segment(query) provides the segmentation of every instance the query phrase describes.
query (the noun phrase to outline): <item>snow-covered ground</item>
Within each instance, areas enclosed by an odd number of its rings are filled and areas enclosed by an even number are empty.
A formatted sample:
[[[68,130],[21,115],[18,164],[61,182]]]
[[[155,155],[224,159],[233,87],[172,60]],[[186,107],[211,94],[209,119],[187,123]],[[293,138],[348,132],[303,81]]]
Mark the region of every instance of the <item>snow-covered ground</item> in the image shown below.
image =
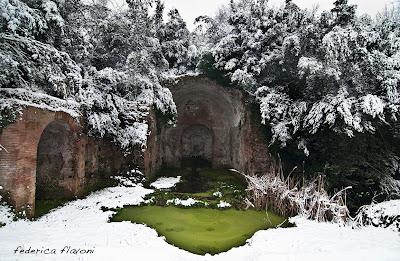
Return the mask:
[[[166,189],[174,187],[176,184],[180,182],[181,176],[176,176],[178,177],[162,177],[158,179],[154,182],[149,185],[152,187],[158,189]]]
[[[4,204],[0,204],[0,225],[3,224],[7,224],[12,222],[13,220],[13,216],[14,216],[11,211],[10,207]],[[0,195],[0,199],[1,201],[1,197]]]
[[[118,187],[108,188],[92,194],[85,199],[77,200],[57,209],[34,222],[22,220],[11,222],[0,229],[0,260],[128,260],[220,260],[308,260],[400,260],[400,234],[388,229],[369,227],[358,229],[352,229],[348,227],[340,227],[334,224],[320,223],[300,219],[296,221],[297,227],[289,228],[272,229],[258,232],[250,239],[246,245],[215,256],[199,256],[177,248],[165,242],[164,238],[158,237],[156,231],[145,226],[128,222],[114,223],[107,222],[113,211],[101,211],[102,207],[110,208],[121,207],[128,204],[138,204],[143,201],[143,197],[153,191],[139,186],[132,187]],[[25,250],[34,249],[44,250],[48,247],[50,253],[54,248],[55,254],[27,254],[13,253],[17,248]],[[63,248],[68,246],[75,249],[93,250],[93,253],[82,254],[60,253]]]
[[[390,200],[392,201],[381,202],[383,203],[374,204],[362,207],[357,217],[360,223],[366,225],[372,225],[376,227],[380,227],[389,228],[395,231],[400,231],[400,200]]]

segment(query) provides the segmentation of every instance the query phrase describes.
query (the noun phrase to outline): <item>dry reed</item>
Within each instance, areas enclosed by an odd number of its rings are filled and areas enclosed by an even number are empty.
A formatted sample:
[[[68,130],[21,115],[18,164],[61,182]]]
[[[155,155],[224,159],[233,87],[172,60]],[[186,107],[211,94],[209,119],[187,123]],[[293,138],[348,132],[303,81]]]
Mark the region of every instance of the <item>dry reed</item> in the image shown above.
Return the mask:
[[[301,215],[309,219],[320,221],[331,221],[341,223],[345,223],[350,216],[348,208],[346,206],[346,191],[349,187],[341,190],[331,197],[328,194],[324,187],[324,182],[321,176],[310,182],[302,182],[302,185],[289,175],[285,178],[283,174],[282,164],[280,160],[272,164],[268,172],[261,176],[254,176],[244,175],[248,183],[247,193],[250,200],[256,208],[270,210],[282,215],[287,216]]]

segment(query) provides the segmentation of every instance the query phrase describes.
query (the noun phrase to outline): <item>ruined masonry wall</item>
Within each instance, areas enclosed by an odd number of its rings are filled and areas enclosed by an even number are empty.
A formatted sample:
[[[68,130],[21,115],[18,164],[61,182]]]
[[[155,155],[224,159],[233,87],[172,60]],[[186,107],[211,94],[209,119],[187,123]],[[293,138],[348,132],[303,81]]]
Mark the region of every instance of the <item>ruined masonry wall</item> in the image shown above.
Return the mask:
[[[223,87],[203,76],[183,77],[170,86],[178,111],[177,125],[173,127],[158,126],[155,113],[151,112],[148,118],[149,126],[149,133],[146,151],[137,151],[139,161],[136,157],[126,158],[108,142],[96,140],[85,135],[79,121],[64,112],[56,112],[30,107],[25,108],[20,118],[14,123],[0,130],[0,142],[7,150],[0,151],[0,184],[3,188],[0,192],[19,211],[25,211],[29,217],[34,214],[37,178],[38,145],[46,126],[67,126],[67,131],[55,131],[48,136],[70,135],[59,142],[68,141],[68,151],[58,153],[63,157],[68,154],[68,169],[60,174],[58,185],[64,189],[64,197],[69,198],[80,197],[92,187],[92,181],[118,174],[123,169],[133,163],[142,168],[147,176],[153,175],[163,166],[181,167],[183,157],[198,156],[209,160],[214,168],[233,168],[250,175],[261,173],[268,168],[271,161],[262,131],[259,115],[251,110],[249,99],[246,94],[238,89]],[[50,152],[43,151],[40,160],[52,163]],[[51,150],[57,150],[57,145],[46,142]],[[62,160],[56,164],[63,165]]]
[[[100,178],[115,174],[120,170],[124,163],[124,159],[121,153],[109,143],[102,141],[97,141],[89,137],[82,133],[82,128],[78,121],[65,112],[56,112],[30,107],[26,107],[19,119],[5,128],[0,130],[0,143],[7,149],[0,152],[0,184],[3,188],[0,192],[18,211],[25,211],[28,216],[32,216],[35,208],[36,180],[38,145],[43,132],[47,126],[54,121],[58,121],[62,122],[68,126],[69,139],[71,144],[71,157],[72,164],[71,169],[66,176],[60,177],[59,184],[66,192],[64,197],[69,198],[80,197],[87,191],[86,186],[96,178]]]
[[[271,160],[265,138],[261,130],[261,120],[258,114],[252,111],[248,96],[240,90],[221,86],[204,76],[188,76],[180,79],[168,86],[172,93],[177,108],[178,114],[176,126],[172,127],[162,127],[157,131],[154,118],[150,125],[151,134],[148,140],[148,150],[145,155],[146,174],[150,175],[162,166],[181,167],[182,159],[188,156],[200,156],[211,161],[213,168],[222,168],[231,167],[250,175],[262,172],[269,167]]]

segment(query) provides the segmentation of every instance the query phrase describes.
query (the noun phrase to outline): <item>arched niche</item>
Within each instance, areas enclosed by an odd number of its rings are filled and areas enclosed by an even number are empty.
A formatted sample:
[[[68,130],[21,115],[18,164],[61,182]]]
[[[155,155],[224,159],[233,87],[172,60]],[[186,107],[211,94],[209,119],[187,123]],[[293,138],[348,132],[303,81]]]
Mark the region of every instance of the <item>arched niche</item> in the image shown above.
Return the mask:
[[[234,166],[239,145],[239,135],[237,135],[241,125],[241,121],[244,111],[242,96],[240,91],[223,87],[212,81],[202,78],[187,78],[180,81],[174,85],[169,86],[177,108],[177,121],[175,127],[162,129],[160,136],[161,141],[160,152],[160,160],[165,166],[184,167],[187,157],[199,157],[207,160],[214,168]]]
[[[177,108],[177,117],[175,126],[164,126],[157,122],[157,117],[153,115],[149,129],[151,133],[148,140],[148,146],[145,153],[146,175],[152,175],[158,170],[164,167],[187,168],[196,164],[189,165],[185,163],[196,162],[196,160],[186,161],[187,155],[202,155],[207,158],[211,157],[210,166],[214,168],[234,168],[249,175],[260,173],[270,168],[272,160],[268,151],[267,141],[261,125],[261,118],[253,102],[253,97],[247,93],[232,86],[223,86],[203,75],[180,77],[165,85],[170,90]],[[212,154],[208,148],[210,143],[206,131],[200,131],[202,125],[212,132]],[[203,141],[204,144],[200,146],[198,141]],[[194,148],[199,145],[198,149]]]
[[[36,200],[43,200],[69,198],[73,194],[74,171],[75,162],[73,150],[73,134],[68,124],[61,120],[55,120],[49,123],[42,133],[37,149],[36,187]]]

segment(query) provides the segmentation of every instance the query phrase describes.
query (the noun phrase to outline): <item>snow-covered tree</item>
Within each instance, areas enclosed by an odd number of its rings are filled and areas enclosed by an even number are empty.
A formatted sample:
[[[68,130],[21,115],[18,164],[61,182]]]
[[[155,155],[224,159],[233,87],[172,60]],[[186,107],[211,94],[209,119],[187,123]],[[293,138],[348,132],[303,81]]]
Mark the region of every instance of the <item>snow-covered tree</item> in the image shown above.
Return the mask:
[[[322,128],[329,128],[333,130],[346,133],[351,136],[356,132],[367,132],[375,130],[374,123],[387,121],[392,117],[396,117],[398,102],[397,60],[395,43],[391,43],[389,47],[378,48],[384,42],[377,27],[360,23],[353,25],[349,24],[354,18],[354,6],[349,6],[346,1],[336,1],[333,16],[338,25],[333,27],[328,14],[324,14],[319,17],[314,13],[302,10],[290,1],[282,8],[272,9],[265,6],[265,1],[242,1],[231,4],[230,24],[233,28],[229,34],[221,39],[214,50],[215,66],[223,72],[236,84],[254,94],[261,105],[261,111],[264,123],[272,125],[273,141],[281,141],[284,146],[289,139],[301,141],[305,133],[314,134]],[[391,32],[391,40],[395,42],[398,37]],[[394,49],[389,53],[384,52],[389,49]],[[342,27],[346,22],[348,26]]]
[[[350,5],[348,4],[348,0],[336,0],[334,3],[334,7],[331,11],[335,16],[335,24],[340,25],[346,25],[353,21],[354,21],[355,17],[356,6],[354,5]]]
[[[394,126],[399,116],[399,42],[399,23],[394,11],[386,12],[375,20],[365,17],[356,17],[355,13],[356,9],[346,1],[335,1],[333,9],[329,12],[319,12],[302,10],[291,1],[287,1],[285,5],[276,9],[268,7],[268,1],[231,1],[229,9],[229,23],[231,30],[216,43],[212,49],[214,70],[205,71],[219,72],[232,83],[254,95],[260,106],[262,122],[269,126],[271,147],[280,147],[279,151],[290,151],[301,161],[309,159],[310,168],[315,169],[318,162],[329,162],[340,165],[335,173],[357,167],[336,162],[317,156],[323,144],[326,152],[335,147],[332,143],[325,142],[324,138],[330,135],[344,139],[349,136],[355,144],[367,135],[376,144],[381,141],[375,133]],[[392,167],[385,167],[394,154],[394,150],[385,150],[369,170],[368,176],[373,172],[378,177]],[[305,154],[301,157],[295,153],[296,148]],[[354,157],[348,151],[343,153],[349,158]],[[365,141],[362,146],[368,146]],[[360,164],[366,163],[360,159]]]
[[[98,34],[93,51],[98,54],[93,56],[92,65],[96,66],[97,70],[93,68],[88,71],[90,80],[83,86],[80,98],[84,105],[85,114],[88,120],[89,133],[97,136],[111,138],[123,149],[129,151],[137,145],[144,146],[146,139],[147,129],[146,118],[149,112],[153,107],[161,112],[170,116],[173,121],[176,110],[170,91],[160,85],[161,73],[168,69],[168,64],[161,50],[161,46],[153,26],[153,22],[148,10],[151,2],[145,1],[128,1],[129,9],[125,12],[111,14],[97,29]],[[96,94],[97,99],[90,103],[86,102],[92,94]]]
[[[162,49],[165,57],[169,64],[169,68],[177,70],[178,74],[186,71],[188,66],[193,67],[189,63],[191,52],[190,48],[189,35],[190,35],[185,23],[181,17],[177,9],[173,9],[168,12],[168,20],[163,27],[160,39]]]
[[[211,56],[210,53],[214,47],[220,40],[231,32],[232,28],[228,21],[230,15],[228,7],[223,7],[219,9],[215,17],[204,16],[200,16],[195,19],[195,28],[191,35],[191,43],[196,47],[199,59],[201,57]],[[203,58],[199,60],[204,60]]]
[[[88,134],[109,139],[114,142],[123,150],[128,153],[145,145],[147,137],[147,116],[153,108],[169,116],[172,121],[176,110],[170,91],[159,84],[162,71],[169,67],[162,53],[160,44],[151,26],[151,20],[148,9],[152,1],[128,1],[129,9],[118,13],[112,12],[102,3],[88,4],[80,0],[54,1],[45,0],[35,1],[6,0],[0,3],[0,26],[2,30],[0,37],[0,110],[1,114],[0,127],[4,127],[16,118],[22,107],[27,106],[41,107],[52,110],[63,110],[75,117],[83,116],[86,121]]]

